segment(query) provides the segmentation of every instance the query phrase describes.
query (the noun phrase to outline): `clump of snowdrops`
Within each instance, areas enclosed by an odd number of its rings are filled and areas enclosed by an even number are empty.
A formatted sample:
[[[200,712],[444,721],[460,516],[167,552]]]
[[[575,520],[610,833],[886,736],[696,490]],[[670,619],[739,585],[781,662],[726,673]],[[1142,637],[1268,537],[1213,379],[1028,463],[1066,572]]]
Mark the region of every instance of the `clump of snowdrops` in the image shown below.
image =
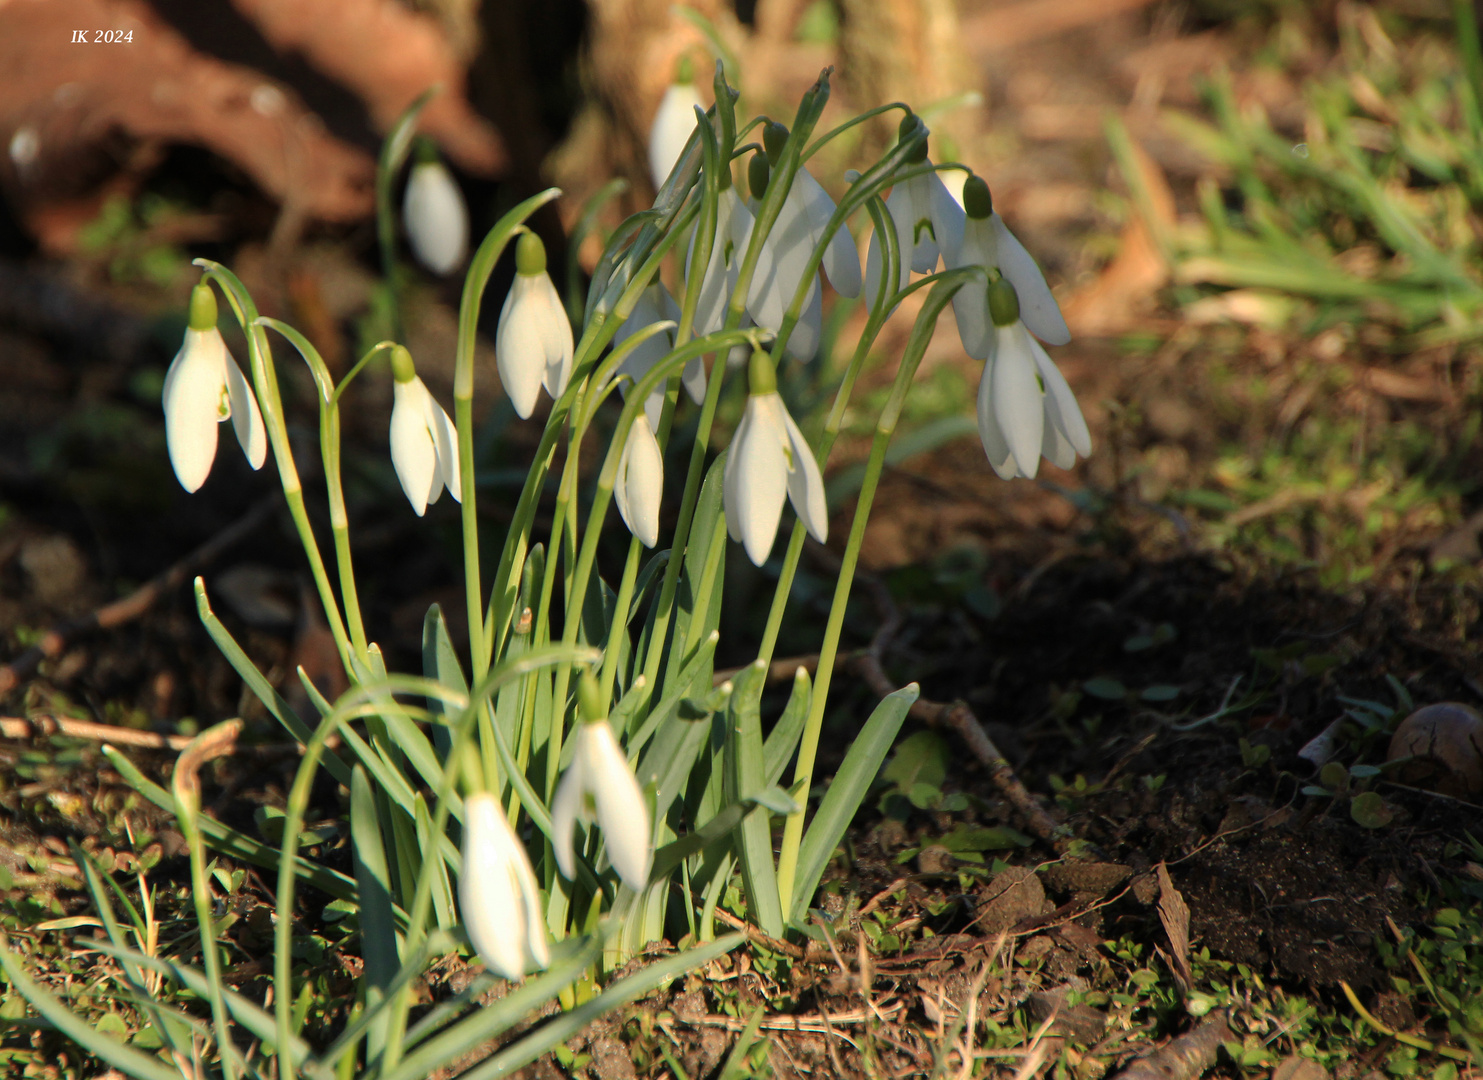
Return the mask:
[[[195,768],[234,739],[238,720],[209,729],[183,756],[170,792],[151,783],[114,750],[109,757],[143,794],[177,814],[189,847],[203,968],[149,949],[145,920],[114,884],[77,851],[106,935],[86,944],[113,959],[155,1036],[153,1053],[92,1028],[28,975],[15,952],[0,949],[0,966],[45,1020],[118,1069],[145,1080],[186,1075],[416,1078],[445,1065],[559,997],[566,1011],[468,1071],[469,1078],[503,1074],[567,1039],[591,1019],[732,948],[739,937],[715,935],[717,902],[738,875],[748,921],[775,938],[805,934],[818,883],[918,693],[913,684],[885,698],[864,723],[817,807],[808,808],[830,680],[867,517],[905,397],[943,308],[952,303],[964,350],[985,362],[977,418],[990,463],[1003,477],[1034,476],[1041,455],[1064,467],[1090,447],[1077,401],[1041,345],[1070,337],[1037,266],[994,211],[986,184],[971,175],[955,197],[928,156],[928,128],[906,105],[884,105],[819,136],[814,131],[830,92],[827,70],[804,97],[790,127],[764,117],[738,124],[735,94],[718,64],[709,110],[684,78],[664,98],[650,144],[658,198],[609,237],[575,331],[547,274],[543,245],[522,223],[560,193],[550,189],[516,206],[486,236],[468,263],[460,315],[452,417],[430,394],[403,344],[383,341],[337,382],[305,336],[258,310],[229,269],[203,260],[185,341],[166,378],[164,403],[171,463],[188,491],[206,482],[226,419],[255,469],[272,456],[351,689],[331,703],[299,672],[317,715],[297,716],[212,613],[204,583],[195,582],[199,616],[227,658],[304,751],[275,848],[201,814]],[[399,481],[418,516],[445,492],[460,503],[469,641],[460,654],[436,605],[425,616],[423,674],[390,674],[361,616],[341,474],[340,403],[345,388],[384,353],[395,385],[389,447]],[[822,472],[869,350],[903,299],[924,293],[876,430],[813,678],[800,667],[782,712],[763,724],[761,696],[806,537],[829,540]],[[552,401],[496,564],[481,563],[473,380],[474,332],[490,272],[512,244],[517,272],[499,322],[496,349],[502,387],[521,417]],[[343,903],[358,929],[365,974],[353,1019],[326,1047],[312,1048],[303,1036],[306,983],[294,951],[296,897],[302,884]],[[278,886],[271,1002],[257,1003],[224,985],[209,852],[275,869]],[[779,391],[778,368],[812,358],[822,339],[822,271],[838,294],[864,297],[869,311],[817,439],[807,439]],[[756,565],[777,558],[777,586],[755,661],[729,682],[713,679],[729,536]],[[293,456],[269,333],[285,338],[315,377],[332,555],[323,555]],[[403,206],[413,252],[438,273],[466,259],[467,215],[435,153],[419,147]],[[813,154],[853,125],[899,111],[898,142],[864,172],[848,174],[838,204],[807,169]],[[313,861],[298,849],[312,784],[324,769],[348,791],[352,874]],[[456,949],[476,954],[488,972],[456,998],[413,1012],[412,985],[431,961]],[[390,182],[408,156],[419,101],[388,136],[379,181],[382,244],[391,245]],[[725,452],[711,453],[716,408],[727,382],[745,382],[746,408]],[[578,447],[602,414],[617,414],[589,496],[582,491]],[[219,291],[248,341],[247,372],[238,367],[217,329]],[[621,980],[606,974],[663,937],[683,949]],[[627,554],[610,582],[597,571],[598,548],[615,530],[627,530]],[[209,1021],[159,994],[160,976],[209,1005]],[[496,977],[521,983],[491,1007],[470,1006]],[[690,447],[673,445],[678,412],[695,408]],[[678,505],[664,506],[664,470],[684,470]],[[864,268],[847,222],[873,226]],[[555,479],[549,530],[537,530],[537,507]],[[776,555],[785,502],[794,518]]]

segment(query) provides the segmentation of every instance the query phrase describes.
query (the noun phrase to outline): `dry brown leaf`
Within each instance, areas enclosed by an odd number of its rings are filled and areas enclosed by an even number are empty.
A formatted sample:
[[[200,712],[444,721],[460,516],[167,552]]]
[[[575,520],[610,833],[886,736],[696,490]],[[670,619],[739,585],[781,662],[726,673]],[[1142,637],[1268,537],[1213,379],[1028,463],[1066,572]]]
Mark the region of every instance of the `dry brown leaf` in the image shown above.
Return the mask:
[[[78,196],[87,182],[98,179],[98,166],[116,164],[119,147],[96,162],[97,148],[123,137],[147,146],[178,142],[199,144],[236,163],[273,197],[294,203],[312,216],[337,221],[360,219],[371,210],[372,161],[366,154],[332,138],[292,93],[248,68],[224,63],[200,53],[139,0],[0,1],[0,136],[12,150],[6,162],[20,204],[29,211],[42,201],[42,192]],[[132,33],[128,44],[72,43],[73,31],[82,28]],[[16,154],[18,133],[29,152]]]
[[[1158,908],[1159,917],[1170,943],[1170,952],[1164,955],[1184,992],[1188,993],[1193,983],[1189,960],[1189,923],[1190,911],[1182,896],[1174,886],[1164,862],[1160,862],[1157,871],[1160,893]]]
[[[464,66],[436,20],[410,11],[393,0],[316,0],[311,5],[299,0],[233,0],[233,5],[262,31],[264,37],[280,52],[300,52],[315,68],[355,92],[366,104],[375,124],[384,132],[417,96],[436,83],[444,87],[419,117],[419,129],[431,136],[467,171],[487,175],[499,174],[508,165],[503,141],[489,123],[474,113],[464,96]]]

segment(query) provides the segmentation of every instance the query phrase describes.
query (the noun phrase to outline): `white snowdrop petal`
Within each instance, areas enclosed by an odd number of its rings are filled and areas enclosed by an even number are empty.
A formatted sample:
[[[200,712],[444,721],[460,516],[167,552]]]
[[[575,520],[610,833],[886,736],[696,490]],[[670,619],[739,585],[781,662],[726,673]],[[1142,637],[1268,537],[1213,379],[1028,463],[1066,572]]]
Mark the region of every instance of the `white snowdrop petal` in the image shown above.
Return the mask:
[[[691,83],[677,83],[669,86],[662,98],[650,129],[648,152],[651,179],[656,190],[661,187],[673,169],[697,123],[694,111],[696,106],[704,107],[695,85]]]
[[[992,384],[994,414],[1020,472],[1032,479],[1037,471],[1045,419],[1040,386],[1036,376],[1036,368],[1027,333],[1022,323],[1017,322],[997,329]]]
[[[796,185],[784,202],[773,228],[766,238],[764,249],[770,251],[771,258],[765,270],[760,261],[756,268],[748,300],[747,308],[758,326],[777,331],[804,277],[812,251],[812,236],[807,216],[800,199],[795,195]],[[809,287],[812,291],[819,289],[816,275]]]
[[[809,298],[785,345],[784,351],[785,357],[802,362],[812,359],[817,353],[822,337],[822,290],[816,282],[810,293]]]
[[[910,193],[910,181],[896,184],[886,202],[886,208],[895,230],[899,255],[899,274],[897,289],[905,288],[909,283],[915,257],[913,203]],[[882,266],[884,266],[884,254],[882,254]]]
[[[422,516],[433,496],[434,485],[441,482],[435,445],[429,432],[426,418],[427,392],[420,379],[415,377],[408,382],[393,382],[393,406],[390,424],[390,448],[393,464],[404,491],[417,515]]]
[[[754,395],[749,398],[742,424],[738,428],[729,452],[723,488],[726,515],[733,538],[739,539],[753,563],[760,566],[771,552],[787,492],[788,465],[784,449],[787,431],[778,423],[768,399],[777,395]]]
[[[166,422],[167,447],[174,471],[185,490],[194,493],[205,483],[214,461],[226,387],[226,347],[215,328],[206,331],[186,330],[184,341],[167,374],[162,403]]]
[[[1078,454],[1086,458],[1091,452],[1090,433],[1074,393],[1053,360],[1039,343],[1031,337],[1030,342],[1037,366],[1046,390],[1046,407],[1048,416],[1053,416],[1057,425]]]
[[[1059,468],[1068,470],[1074,466],[1076,459],[1076,452],[1066,437],[1060,430],[1053,412],[1053,400],[1047,395],[1046,402],[1047,416],[1043,431],[1041,456]]]
[[[911,240],[910,256],[911,270],[920,273],[930,273],[936,268],[940,255],[940,245],[935,233],[935,224],[932,212],[932,191],[935,174],[924,174],[908,179],[903,185],[907,190],[907,197],[911,208],[908,220]]]
[[[623,520],[635,537],[648,548],[654,548],[658,542],[659,512],[663,487],[663,459],[650,422],[645,415],[641,414],[632,425],[620,462],[618,482],[615,486],[614,493]]]
[[[946,187],[940,173],[935,172],[925,177],[928,196],[928,209],[936,239],[946,266],[959,265],[958,258],[964,239],[966,215],[962,207],[953,197]]]
[[[991,466],[1000,478],[1008,480],[1020,475],[1018,468],[1000,429],[994,413],[992,388],[994,359],[990,358],[985,365],[977,397],[977,418],[980,437]]]
[[[846,224],[842,224],[831,239],[822,259],[822,267],[831,284],[842,296],[853,298],[859,295],[862,283],[860,263],[857,248]],[[808,217],[815,244],[820,241],[836,209],[836,204],[824,189],[805,168],[800,167],[795,180],[795,189],[799,194]]]
[[[260,469],[265,462],[268,443],[266,427],[251,387],[229,350],[223,345],[223,356],[227,390],[231,408],[231,419],[235,433],[249,463],[254,470]]]
[[[586,773],[595,802],[597,822],[602,830],[608,859],[623,882],[636,892],[646,888],[653,857],[648,810],[643,793],[607,721],[585,723],[579,737],[584,740],[578,752],[586,755]]]
[[[405,191],[403,213],[409,242],[415,256],[426,267],[438,275],[449,275],[461,265],[467,254],[469,230],[468,212],[461,192],[447,168],[438,162],[420,162],[412,168]]]
[[[824,484],[817,460],[806,440],[779,398],[776,402],[777,411],[784,426],[790,444],[793,467],[788,476],[788,494],[794,509],[811,535],[820,543],[826,542],[828,533],[828,515]]]
[[[991,218],[995,225],[999,268],[1015,289],[1019,302],[1021,319],[1031,332],[1051,345],[1062,345],[1070,341],[1070,331],[1037,263],[1009,229],[998,214],[994,213]]]
[[[546,364],[544,382],[550,396],[555,399],[565,391],[572,369],[574,353],[573,333],[563,305],[548,274],[533,275],[532,295],[539,298],[541,316],[541,329]]]
[[[461,502],[461,481],[456,429],[449,415],[428,392],[426,396],[425,418],[437,457],[439,473],[435,487],[440,482],[456,501]]]
[[[537,401],[545,372],[545,352],[541,334],[523,300],[529,290],[527,283],[530,279],[518,273],[503,306],[496,337],[496,361],[502,384],[518,415],[523,419],[529,418]]]
[[[706,391],[706,375],[703,361],[701,357],[695,357],[687,363],[682,373],[682,384],[694,403],[699,405],[703,402]]]
[[[517,980],[525,974],[527,955],[534,952],[535,937],[529,933],[529,917],[539,911],[529,903],[515,860],[526,859],[494,796],[486,792],[470,795],[465,803],[465,827],[463,869],[459,883],[459,903],[465,930],[485,966],[508,979]],[[546,958],[530,956],[543,966]]]
[[[582,806],[586,793],[580,752],[574,758],[559,782],[550,807],[552,830],[552,848],[561,874],[569,880],[575,877],[574,829],[582,816]]]

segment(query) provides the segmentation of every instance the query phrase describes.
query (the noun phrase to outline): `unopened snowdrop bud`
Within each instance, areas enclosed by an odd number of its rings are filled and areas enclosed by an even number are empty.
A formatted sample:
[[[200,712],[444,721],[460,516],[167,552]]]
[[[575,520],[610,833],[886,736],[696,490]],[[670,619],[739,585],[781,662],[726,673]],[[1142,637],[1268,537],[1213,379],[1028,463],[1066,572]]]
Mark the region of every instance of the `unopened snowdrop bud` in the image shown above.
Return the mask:
[[[753,205],[750,209],[754,214],[764,195],[770,179],[770,165],[764,153],[754,153],[748,163],[748,188]]]
[[[985,305],[993,325],[992,343],[980,385],[977,404],[979,433],[992,467],[1002,478],[1035,477],[1042,456],[1062,468],[1071,468],[1078,454],[1085,456],[1090,453],[1090,435],[1074,395],[1058,368],[1021,320],[1021,307],[1014,286],[1002,277],[989,284]]]
[[[723,502],[730,538],[743,544],[749,558],[759,567],[770,554],[778,528],[784,499],[788,499],[812,536],[821,543],[827,539],[827,509],[821,472],[812,451],[778,395],[775,370],[768,354],[757,350],[749,363],[749,400],[729,450],[723,478]]]
[[[526,851],[509,824],[495,795],[480,791],[465,799],[463,869],[459,883],[459,902],[465,930],[486,967],[510,980],[520,979],[528,970],[545,968],[550,960],[539,890]]]
[[[453,177],[438,158],[430,143],[422,140],[418,142],[417,156],[406,185],[403,208],[404,222],[409,242],[415,256],[427,269],[439,275],[452,274],[467,257],[469,230],[468,213],[462,193]]]
[[[394,398],[390,424],[390,449],[394,467],[405,493],[418,516],[423,516],[428,505],[437,501],[445,488],[456,501],[461,501],[460,477],[456,431],[446,411],[434,400],[415,370],[410,353],[400,344],[391,350]]]
[[[571,880],[576,874],[573,830],[579,821],[589,826],[595,822],[603,832],[608,858],[621,881],[636,892],[646,887],[653,859],[649,809],[645,797],[607,720],[598,685],[590,672],[584,672],[578,684],[579,723],[573,759],[556,790],[551,807],[553,848],[561,874]]]
[[[565,391],[572,369],[574,346],[571,324],[547,272],[545,247],[535,233],[523,232],[516,246],[517,274],[502,309],[496,340],[496,360],[502,382],[519,417],[530,417],[543,384],[553,400]]]
[[[769,121],[764,124],[762,136],[764,149],[770,164],[776,166],[786,145],[790,132],[786,125],[776,121]]]
[[[255,396],[217,329],[217,304],[211,287],[203,281],[194,288],[191,299],[188,326],[181,346],[165,376],[162,399],[169,456],[178,479],[188,492],[195,492],[204,484],[212,467],[218,440],[218,423],[229,419],[251,467],[259,470],[266,460],[267,433]]]
[[[631,428],[620,459],[614,494],[621,517],[632,533],[645,547],[654,548],[658,543],[659,511],[663,489],[663,456],[653,429],[645,412],[640,411]]]
[[[704,104],[694,84],[692,66],[688,58],[683,58],[678,66],[675,82],[668,87],[661,101],[650,130],[649,143],[649,161],[652,182],[657,191],[669,176],[696,126],[695,107],[700,107],[704,112]]]

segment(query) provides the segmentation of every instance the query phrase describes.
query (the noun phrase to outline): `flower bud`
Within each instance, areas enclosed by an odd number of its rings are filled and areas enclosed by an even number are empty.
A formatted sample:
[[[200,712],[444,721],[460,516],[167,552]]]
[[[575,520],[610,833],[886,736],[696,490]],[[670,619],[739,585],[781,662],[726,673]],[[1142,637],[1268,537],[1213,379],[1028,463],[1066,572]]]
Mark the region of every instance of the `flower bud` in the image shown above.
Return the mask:
[[[1020,312],[1018,297],[1014,287],[1002,277],[989,284],[987,292],[989,310],[995,327],[1007,326],[1019,320]]]
[[[759,201],[763,198],[770,179],[770,167],[766,156],[761,153],[754,153],[748,164],[748,182],[750,191],[753,198]]]
[[[775,121],[770,121],[765,124],[763,131],[763,143],[769,162],[775,166],[780,158],[789,136],[789,131],[786,126]]]
[[[963,186],[963,204],[968,217],[978,220],[989,218],[993,212],[992,198],[987,183],[981,178],[975,175],[968,177]]]

